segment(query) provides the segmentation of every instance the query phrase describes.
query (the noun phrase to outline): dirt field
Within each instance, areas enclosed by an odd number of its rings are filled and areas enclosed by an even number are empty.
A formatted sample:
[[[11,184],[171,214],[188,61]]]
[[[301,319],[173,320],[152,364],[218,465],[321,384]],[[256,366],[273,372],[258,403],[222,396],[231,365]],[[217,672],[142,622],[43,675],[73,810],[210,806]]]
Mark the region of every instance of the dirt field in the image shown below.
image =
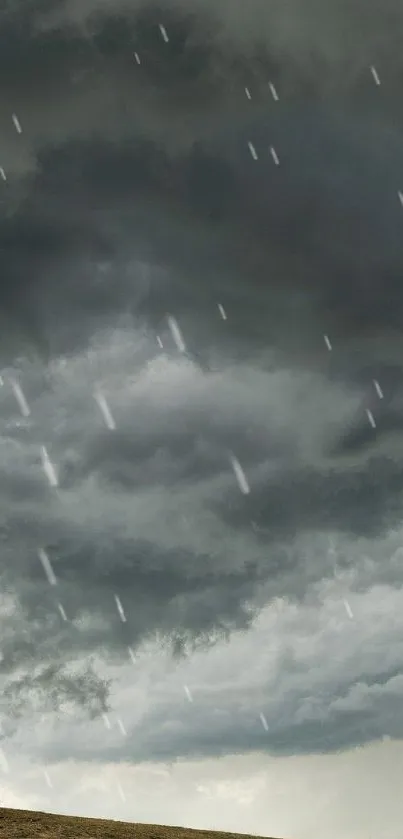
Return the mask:
[[[239,839],[247,839],[246,835],[208,831],[200,831],[183,828],[109,821],[103,820],[61,816],[31,811],[17,810],[5,808],[0,808],[0,839]],[[251,837],[251,839],[262,839],[259,837]]]

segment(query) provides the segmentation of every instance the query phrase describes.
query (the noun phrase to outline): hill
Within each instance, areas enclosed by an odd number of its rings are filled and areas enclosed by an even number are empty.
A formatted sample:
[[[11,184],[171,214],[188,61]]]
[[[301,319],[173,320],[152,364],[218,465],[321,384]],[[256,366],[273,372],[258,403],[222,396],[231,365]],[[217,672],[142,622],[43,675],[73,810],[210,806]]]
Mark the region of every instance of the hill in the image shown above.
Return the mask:
[[[247,834],[238,834],[210,831],[195,830],[181,827],[130,823],[98,819],[64,816],[38,812],[4,808],[0,808],[0,839],[248,839]],[[250,837],[250,839],[263,839],[263,837]]]

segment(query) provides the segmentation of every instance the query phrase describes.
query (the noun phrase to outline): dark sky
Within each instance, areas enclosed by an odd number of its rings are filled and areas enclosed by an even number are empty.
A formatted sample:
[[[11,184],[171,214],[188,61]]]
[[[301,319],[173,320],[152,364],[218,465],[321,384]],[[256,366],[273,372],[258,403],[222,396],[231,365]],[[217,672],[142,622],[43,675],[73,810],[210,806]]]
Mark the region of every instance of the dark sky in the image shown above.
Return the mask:
[[[0,358],[1,716],[4,753],[20,748],[34,760],[168,761],[264,752],[273,755],[331,754],[385,737],[403,738],[402,600],[403,278],[402,8],[400,3],[230,0],[148,3],[0,1]],[[99,720],[117,706],[120,678],[131,680],[136,701],[128,712],[125,740],[99,739]],[[173,675],[188,667],[197,682],[205,671],[200,700],[188,701]],[[52,733],[33,739],[23,733],[44,716]],[[75,715],[81,734],[73,736],[66,708]]]

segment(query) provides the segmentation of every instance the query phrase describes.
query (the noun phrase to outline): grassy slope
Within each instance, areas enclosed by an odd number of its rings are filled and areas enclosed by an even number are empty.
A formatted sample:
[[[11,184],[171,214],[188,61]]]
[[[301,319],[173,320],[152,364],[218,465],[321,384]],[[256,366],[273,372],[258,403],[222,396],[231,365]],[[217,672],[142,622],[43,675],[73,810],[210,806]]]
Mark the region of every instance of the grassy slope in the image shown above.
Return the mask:
[[[246,835],[208,831],[191,830],[186,828],[161,826],[157,825],[135,824],[113,821],[63,816],[29,811],[0,808],[0,839],[135,839],[191,839],[239,839],[247,839]],[[251,837],[251,839],[259,839],[259,837]]]

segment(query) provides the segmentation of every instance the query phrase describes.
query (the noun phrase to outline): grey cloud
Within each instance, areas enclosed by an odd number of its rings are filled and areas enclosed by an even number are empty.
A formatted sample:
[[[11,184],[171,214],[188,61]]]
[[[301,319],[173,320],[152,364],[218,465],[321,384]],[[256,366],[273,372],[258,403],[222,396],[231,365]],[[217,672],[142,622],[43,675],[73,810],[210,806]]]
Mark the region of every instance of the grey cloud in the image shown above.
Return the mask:
[[[100,709],[112,698],[100,676],[65,675],[69,660],[102,653],[119,664],[158,631],[179,666],[204,646],[211,652],[219,639],[252,631],[252,621],[272,598],[281,596],[300,607],[335,570],[327,535],[336,534],[341,566],[355,570],[366,598],[379,582],[398,588],[402,576],[395,542],[401,507],[401,313],[401,211],[398,194],[402,157],[392,70],[384,78],[391,97],[383,106],[368,67],[381,55],[391,19],[384,14],[378,25],[369,14],[354,51],[342,34],[352,10],[329,10],[328,23],[314,4],[304,26],[289,5],[250,4],[247,16],[235,2],[203,6],[184,57],[181,16],[169,47],[158,33],[159,12],[141,29],[148,56],[139,72],[133,57],[134,4],[128,19],[110,19],[109,4],[42,8],[14,6],[0,22],[0,67],[7,94],[0,117],[6,182],[1,182],[1,352],[3,384],[0,388],[2,581],[17,610],[3,615],[3,713],[18,707],[47,678],[52,701]],[[335,748],[357,742],[364,722],[368,739],[377,735],[380,715],[370,716],[360,690],[374,697],[385,676],[377,654],[370,685],[358,659],[349,662],[351,672],[328,678],[326,702],[335,711],[317,726],[321,708],[314,678],[303,693],[303,676],[285,649],[281,666],[285,686],[278,703],[285,721],[269,742],[277,749],[303,749]],[[230,722],[219,738],[220,717],[207,733],[202,717],[191,747],[188,733],[192,718],[158,738],[159,756],[177,751],[258,748],[261,741],[257,707],[247,716],[245,691],[238,726]],[[92,391],[99,385],[105,391],[117,426],[113,433],[105,427]],[[55,462],[61,485],[50,489],[40,463],[43,444]],[[249,58],[256,34],[265,33],[276,60]],[[237,455],[251,484],[250,496],[239,493],[229,454]],[[168,327],[167,312],[177,316],[188,350],[178,354]],[[330,69],[340,100],[308,54],[315,44]],[[59,585],[50,587],[36,553],[41,546],[47,549]],[[21,418],[10,378],[20,381],[32,413]],[[199,40],[215,17],[222,21],[211,44]],[[390,729],[398,737],[400,722],[397,706],[391,704]],[[267,85],[269,70],[282,95],[273,103]],[[369,569],[361,570],[358,541],[372,557]],[[398,662],[392,661],[389,682],[400,689]],[[34,681],[18,671],[42,662]],[[253,162],[246,145],[252,137],[261,157]],[[128,617],[121,622],[113,595],[119,595]],[[16,137],[11,117],[15,110],[24,130]],[[267,149],[273,142],[281,164],[275,168]],[[296,84],[301,62],[306,69],[305,86]],[[381,401],[373,388],[376,377],[385,391]],[[323,334],[330,334],[334,350],[327,351]],[[253,91],[252,105],[243,93],[248,83]],[[226,306],[227,321],[221,319],[217,303]],[[369,424],[367,410],[374,412],[376,430]],[[363,109],[351,107],[362,93]]]
[[[173,665],[168,652],[158,648],[158,638],[139,646],[136,663],[129,668],[106,665],[98,669],[114,678],[115,683],[110,712],[111,729],[99,740],[99,720],[85,726],[78,715],[74,715],[75,735],[62,719],[42,739],[42,759],[57,762],[73,755],[81,761],[95,755],[104,761],[131,759],[135,761],[184,759],[261,751],[277,754],[334,751],[387,736],[401,738],[401,621],[398,616],[401,593],[387,586],[375,586],[370,590],[354,590],[343,577],[345,591],[339,592],[329,583],[316,585],[316,602],[293,604],[277,600],[263,610],[248,633],[234,632],[226,642],[217,638],[213,649],[200,649]],[[122,741],[115,731],[118,717],[125,722],[127,734]],[[354,617],[349,616],[343,605],[343,596],[347,597]],[[26,749],[31,750],[33,745],[28,737]],[[262,725],[260,714],[265,716],[266,728]],[[357,584],[363,569],[357,572]]]
[[[107,708],[106,699],[108,686],[102,682],[92,670],[91,665],[87,662],[81,673],[73,668],[73,672],[54,663],[42,667],[39,672],[14,678],[7,683],[4,692],[3,700],[11,711],[11,717],[15,719],[25,714],[27,710],[27,699],[32,709],[39,707],[44,711],[54,711],[68,703],[76,708],[83,705],[90,716],[97,716]]]
[[[192,7],[201,16],[210,14],[217,25],[212,34],[222,46],[235,46],[239,52],[254,46],[255,42],[269,44],[280,57],[287,54],[296,57],[312,58],[312,51],[332,62],[348,59],[358,65],[366,60],[368,55],[377,52],[389,57],[397,38],[394,30],[401,12],[397,0],[387,0],[382,17],[378,13],[378,6],[372,3],[353,3],[349,0],[343,3],[327,2],[325,6],[317,0],[310,0],[302,9],[297,2],[274,2],[269,5],[263,0],[251,0],[247,9],[241,0],[196,0]],[[96,14],[130,14],[145,6],[144,0],[121,0],[117,3],[110,0],[88,0],[82,3],[68,0],[55,11],[44,8],[42,15],[38,13],[38,25],[45,29],[56,28],[67,22],[83,23]],[[160,0],[151,7],[161,14],[172,9],[188,12],[188,4],[175,0]],[[348,64],[344,68],[346,73],[349,68]]]

